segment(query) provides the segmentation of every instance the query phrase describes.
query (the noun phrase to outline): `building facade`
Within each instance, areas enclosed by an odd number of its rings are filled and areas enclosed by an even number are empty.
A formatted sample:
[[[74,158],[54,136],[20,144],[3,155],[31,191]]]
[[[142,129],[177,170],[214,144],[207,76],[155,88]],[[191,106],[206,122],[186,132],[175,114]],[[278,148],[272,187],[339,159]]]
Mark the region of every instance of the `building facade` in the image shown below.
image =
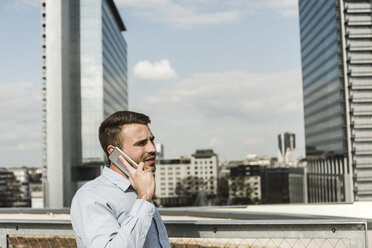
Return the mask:
[[[249,204],[256,203],[260,203],[262,199],[261,190],[261,172],[264,167],[256,165],[239,165],[230,168],[230,175],[228,179],[229,196],[229,200],[232,205]]]
[[[261,173],[261,185],[262,199],[262,203],[268,204],[283,203],[289,203],[289,168],[284,167],[280,168],[270,168],[264,167]]]
[[[155,174],[156,178],[156,188],[155,197],[158,204],[165,206],[200,205],[197,200],[208,204],[209,200],[217,195],[218,165],[218,156],[211,150],[198,150],[189,157],[182,157],[178,159],[158,159],[156,167],[157,167]]]
[[[302,64],[305,129],[306,154],[308,162],[308,180],[309,202],[352,202],[356,200],[372,200],[372,121],[371,117],[372,109],[372,30],[371,9],[372,5],[371,1],[345,0],[315,1],[299,0],[300,31]],[[319,193],[314,193],[316,189]]]
[[[19,193],[18,197],[17,201],[13,203],[13,207],[31,207],[31,196],[30,183],[30,179],[29,172],[27,167],[22,167],[20,168],[16,167],[14,168],[9,168],[8,170],[13,173],[15,177],[19,184],[20,195]]]
[[[0,168],[0,208],[5,207],[9,208],[12,207],[30,207],[30,197],[26,198],[29,194],[25,189],[20,181],[17,180],[17,176],[11,170],[4,168]]]
[[[68,207],[77,188],[81,182],[93,178],[99,174],[101,165],[105,164],[105,157],[98,140],[98,127],[102,120],[115,111],[127,109],[127,62],[126,43],[121,32],[126,29],[112,0],[62,0],[50,1],[42,0],[41,22],[42,28],[42,63],[43,155],[43,166],[46,171],[44,180],[45,206],[53,208]]]
[[[289,198],[289,202],[292,203],[308,203],[308,199],[307,178],[307,167],[305,166],[303,167],[289,168],[288,182]]]

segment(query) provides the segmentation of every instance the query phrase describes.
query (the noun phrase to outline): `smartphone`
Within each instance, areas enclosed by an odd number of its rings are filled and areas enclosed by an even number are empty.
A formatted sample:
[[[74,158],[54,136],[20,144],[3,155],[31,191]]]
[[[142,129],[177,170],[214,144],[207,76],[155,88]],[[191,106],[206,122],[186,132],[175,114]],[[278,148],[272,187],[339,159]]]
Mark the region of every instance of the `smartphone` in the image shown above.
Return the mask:
[[[133,160],[119,148],[117,147],[115,147],[115,148],[112,152],[109,157],[110,161],[114,163],[118,168],[130,178],[131,178],[130,174],[121,161],[120,162],[119,156],[122,155],[127,162],[134,168],[137,169],[138,165],[138,164]]]

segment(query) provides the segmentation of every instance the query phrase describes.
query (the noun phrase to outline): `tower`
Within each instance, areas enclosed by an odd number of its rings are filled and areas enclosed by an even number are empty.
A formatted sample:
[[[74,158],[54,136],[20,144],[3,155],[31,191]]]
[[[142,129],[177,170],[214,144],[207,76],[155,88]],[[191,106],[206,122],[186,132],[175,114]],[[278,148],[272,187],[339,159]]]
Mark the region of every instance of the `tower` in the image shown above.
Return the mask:
[[[100,147],[98,139],[98,127],[102,120],[115,111],[127,109],[127,62],[126,43],[121,32],[126,30],[123,22],[112,0],[56,0],[50,1],[42,0],[41,22],[42,28],[42,63],[43,155],[43,165],[45,170],[44,187],[46,207],[57,208],[69,206],[72,198],[80,182],[91,179],[99,174],[101,165],[105,163],[104,153]]]
[[[288,166],[295,166],[296,164],[296,157],[295,146],[296,148],[295,139],[295,134],[287,132],[285,132],[278,135],[278,161],[280,164],[284,164]]]
[[[308,176],[309,202],[352,202],[356,200],[372,200],[372,68],[372,32],[371,1],[340,0],[320,1],[299,0],[300,28],[304,105],[306,154],[308,161]]]

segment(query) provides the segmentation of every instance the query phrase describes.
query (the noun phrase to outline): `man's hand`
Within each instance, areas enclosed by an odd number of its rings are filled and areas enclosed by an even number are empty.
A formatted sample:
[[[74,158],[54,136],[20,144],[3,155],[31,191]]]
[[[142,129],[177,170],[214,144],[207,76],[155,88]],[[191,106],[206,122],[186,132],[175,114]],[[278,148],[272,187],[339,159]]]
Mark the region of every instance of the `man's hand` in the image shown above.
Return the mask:
[[[154,195],[155,191],[155,180],[154,173],[150,170],[144,170],[144,163],[140,162],[137,169],[135,169],[121,156],[119,156],[120,161],[121,161],[130,174],[131,178],[129,178],[130,183],[134,188],[137,192],[138,196],[137,199],[143,199],[150,202],[152,199]]]

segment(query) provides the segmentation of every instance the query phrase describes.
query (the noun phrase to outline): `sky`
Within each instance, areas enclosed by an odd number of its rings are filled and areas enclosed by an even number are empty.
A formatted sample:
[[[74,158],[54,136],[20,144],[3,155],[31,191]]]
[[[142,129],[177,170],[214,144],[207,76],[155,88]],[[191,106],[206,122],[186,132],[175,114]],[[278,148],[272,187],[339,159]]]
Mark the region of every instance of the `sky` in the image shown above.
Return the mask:
[[[221,161],[242,160],[249,154],[256,154],[260,156],[277,156],[279,133],[288,131],[296,134],[296,150],[298,157],[304,157],[304,132],[298,10],[297,0],[114,0],[127,29],[123,34],[128,46],[128,64],[129,110],[144,112],[151,117],[152,122],[150,126],[156,138],[155,142],[164,144],[166,158],[173,158],[194,153],[196,149],[212,149],[218,154]],[[0,166],[41,166],[41,76],[40,0],[1,0],[0,5],[0,29],[2,34],[0,42]]]

